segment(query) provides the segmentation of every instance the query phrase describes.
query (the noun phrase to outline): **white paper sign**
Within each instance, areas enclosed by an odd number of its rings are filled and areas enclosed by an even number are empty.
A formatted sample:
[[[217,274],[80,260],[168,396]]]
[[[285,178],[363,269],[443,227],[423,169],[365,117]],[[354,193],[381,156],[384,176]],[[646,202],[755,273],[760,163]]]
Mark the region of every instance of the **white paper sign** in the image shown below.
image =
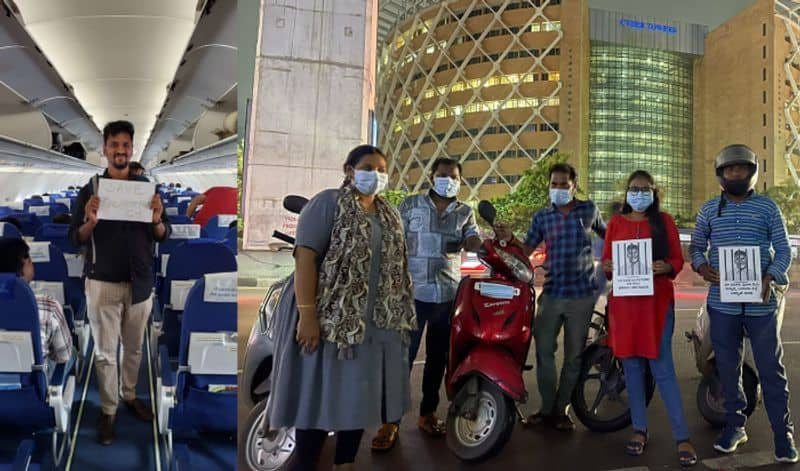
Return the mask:
[[[46,206],[30,206],[29,209],[29,213],[31,213],[35,214],[40,217],[46,217],[50,215],[50,206],[48,205]]]
[[[226,272],[224,273],[211,273],[205,275],[205,280],[204,301],[214,303],[237,303],[237,272]]]
[[[612,241],[613,281],[613,296],[648,296],[653,295],[652,246],[652,240],[648,238],[617,241]]]
[[[218,227],[227,227],[229,226],[231,222],[235,221],[237,219],[237,215],[220,214],[219,216],[218,214]]]
[[[45,263],[50,262],[50,254],[49,250],[50,242],[46,241],[41,242],[28,242],[30,250],[30,257],[34,263]]]
[[[236,354],[238,345],[236,332],[192,332],[190,336],[189,349],[187,363],[193,374],[235,375],[237,371],[237,359]]]
[[[165,208],[167,216],[177,216],[178,214],[178,208],[173,206],[174,207],[167,207]]]
[[[172,228],[171,239],[196,239],[200,237],[200,224],[176,224],[171,226]]]
[[[176,200],[177,203],[180,203],[186,201],[191,201],[192,197],[188,196],[184,197],[178,197]]]
[[[153,183],[136,181],[116,180],[105,178],[99,180],[98,195],[101,201],[97,217],[102,220],[130,221],[135,222],[152,222],[153,211],[150,207],[155,188]]]
[[[0,368],[7,373],[23,373],[31,371],[31,366],[35,363],[33,349],[32,336],[30,332],[22,331],[0,331]]]
[[[171,308],[175,310],[183,310],[189,291],[194,284],[196,280],[173,280],[171,286],[170,300]]]
[[[162,254],[161,257],[161,275],[162,277],[166,277],[168,261],[170,255],[168,254]]]
[[[760,250],[759,246],[731,246],[719,248],[719,264],[721,301],[734,303],[749,302],[761,302],[761,290],[762,286]]]
[[[56,203],[60,203],[65,205],[67,208],[71,210],[71,199],[67,198],[58,198],[57,200],[56,198]]]
[[[83,273],[84,262],[84,258],[82,254],[77,254],[63,253],[64,257],[67,264],[68,272],[68,277],[81,277]]]
[[[51,296],[59,302],[63,307],[65,300],[63,283],[58,282],[39,281],[35,280],[30,283],[31,290],[37,294],[46,294]]]

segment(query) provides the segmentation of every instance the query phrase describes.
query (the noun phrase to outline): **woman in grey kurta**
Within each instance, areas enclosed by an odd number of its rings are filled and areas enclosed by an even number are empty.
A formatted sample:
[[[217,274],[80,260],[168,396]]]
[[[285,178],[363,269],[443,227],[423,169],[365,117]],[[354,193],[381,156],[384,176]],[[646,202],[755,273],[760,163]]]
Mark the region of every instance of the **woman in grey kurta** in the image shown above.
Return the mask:
[[[385,421],[399,420],[409,407],[410,398],[408,377],[407,332],[415,327],[386,317],[386,308],[404,311],[378,295],[387,276],[404,277],[394,268],[406,266],[402,262],[385,256],[387,245],[403,239],[402,223],[397,227],[383,227],[393,222],[389,211],[397,212],[376,195],[381,183],[365,173],[385,171],[386,159],[378,149],[370,146],[360,146],[352,151],[345,166],[347,178],[342,188],[325,190],[316,195],[302,210],[298,222],[296,242],[296,276],[285,288],[276,314],[274,367],[268,416],[271,429],[295,426],[298,430],[296,454],[307,468],[315,464],[327,431],[338,431],[336,465],[352,464],[364,428],[376,426]],[[360,335],[344,335],[345,340],[360,337],[360,341],[331,341],[333,326],[344,314],[340,312],[326,319],[319,311],[326,299],[326,283],[341,284],[341,279],[358,275],[349,267],[340,265],[332,277],[326,277],[324,263],[330,263],[329,251],[340,250],[341,265],[364,263],[365,302],[354,304],[365,308],[355,316],[361,321]],[[307,295],[309,288],[295,286],[295,282],[308,275],[309,266],[302,263],[303,253],[314,257],[309,269],[320,279],[314,296]],[[345,283],[343,289],[328,297],[328,304],[335,307],[347,306],[358,290]],[[357,216],[368,222],[367,237],[361,239],[352,233],[343,234],[334,232],[351,230],[339,218],[352,218],[355,225]],[[356,214],[341,214],[343,201],[351,192],[361,203],[353,207]],[[359,253],[358,243],[368,244],[368,258],[348,260],[351,253]],[[406,284],[402,281],[391,286],[395,291]],[[315,327],[319,343],[307,340],[314,337]],[[304,308],[313,311],[303,320]],[[389,263],[397,265],[382,273]],[[413,316],[413,303],[408,308]]]

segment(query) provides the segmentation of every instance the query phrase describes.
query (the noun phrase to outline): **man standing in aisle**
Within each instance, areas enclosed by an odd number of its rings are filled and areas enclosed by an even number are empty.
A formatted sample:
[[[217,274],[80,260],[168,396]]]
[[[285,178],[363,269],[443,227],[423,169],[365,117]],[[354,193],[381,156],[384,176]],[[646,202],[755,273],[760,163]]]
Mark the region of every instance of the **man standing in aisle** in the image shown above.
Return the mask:
[[[115,121],[106,125],[103,131],[104,145],[103,151],[109,165],[102,176],[95,176],[81,189],[76,202],[69,235],[73,245],[87,247],[86,263],[84,269],[88,314],[95,342],[95,359],[101,403],[101,412],[97,426],[97,441],[106,446],[114,441],[113,426],[120,393],[117,363],[118,346],[121,339],[123,354],[121,370],[123,403],[138,418],[145,421],[153,421],[151,407],[136,397],[136,386],[142,354],[142,346],[146,325],[152,306],[151,296],[154,284],[154,243],[168,239],[171,230],[159,196],[155,193],[151,199],[152,221],[147,223],[109,220],[98,220],[98,211],[103,203],[97,195],[99,179],[125,180],[147,182],[147,178],[131,173],[129,166],[133,151],[132,144],[134,133],[133,125],[126,121]]]

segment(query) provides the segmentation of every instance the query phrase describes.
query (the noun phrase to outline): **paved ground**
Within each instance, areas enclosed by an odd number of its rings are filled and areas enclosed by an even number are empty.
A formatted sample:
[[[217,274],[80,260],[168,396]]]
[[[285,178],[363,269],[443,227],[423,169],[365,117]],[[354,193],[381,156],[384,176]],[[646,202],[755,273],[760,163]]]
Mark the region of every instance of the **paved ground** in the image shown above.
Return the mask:
[[[516,428],[509,443],[499,455],[484,463],[472,465],[462,463],[450,453],[444,440],[424,438],[415,428],[415,417],[420,399],[421,367],[415,367],[412,376],[412,401],[415,408],[407,414],[401,428],[400,438],[394,450],[385,454],[373,454],[368,445],[375,430],[367,430],[356,462],[359,470],[483,470],[502,469],[613,470],[625,469],[648,470],[679,469],[664,407],[657,394],[649,409],[651,440],[643,457],[633,458],[624,455],[623,448],[629,432],[625,431],[612,434],[598,434],[590,432],[581,425],[572,433]],[[785,467],[772,464],[772,438],[763,405],[756,411],[748,425],[750,440],[732,459],[718,456],[711,447],[717,432],[708,426],[696,410],[695,393],[700,377],[694,365],[693,351],[682,334],[693,327],[698,307],[704,298],[703,290],[684,288],[678,293],[676,308],[677,321],[673,342],[674,356],[691,435],[702,461],[695,469],[781,469]],[[795,313],[800,313],[800,291],[790,295],[783,331],[786,354],[784,359],[794,391],[800,386],[800,320]],[[239,314],[241,352],[265,288],[241,288]],[[539,409],[535,371],[524,374],[531,399],[521,408],[526,415]],[[329,440],[319,469],[329,470],[333,460],[333,441]],[[800,394],[792,397],[792,410],[800,412]],[[445,415],[447,405],[442,391],[443,401],[439,408],[440,417]],[[248,411],[240,411],[240,419]],[[424,349],[418,358],[424,358]],[[532,352],[529,363],[534,361]]]

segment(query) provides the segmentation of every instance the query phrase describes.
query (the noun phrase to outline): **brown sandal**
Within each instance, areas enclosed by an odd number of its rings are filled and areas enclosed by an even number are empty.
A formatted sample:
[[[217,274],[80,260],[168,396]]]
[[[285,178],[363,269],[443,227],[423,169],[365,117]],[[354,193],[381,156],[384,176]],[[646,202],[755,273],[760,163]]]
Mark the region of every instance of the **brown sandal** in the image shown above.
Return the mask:
[[[430,414],[425,416],[420,416],[417,423],[418,428],[429,435],[439,437],[446,435],[446,424],[434,414]]]
[[[372,451],[388,451],[392,449],[396,442],[398,437],[399,427],[397,424],[392,423],[388,423],[382,425],[375,436],[372,441]]]

